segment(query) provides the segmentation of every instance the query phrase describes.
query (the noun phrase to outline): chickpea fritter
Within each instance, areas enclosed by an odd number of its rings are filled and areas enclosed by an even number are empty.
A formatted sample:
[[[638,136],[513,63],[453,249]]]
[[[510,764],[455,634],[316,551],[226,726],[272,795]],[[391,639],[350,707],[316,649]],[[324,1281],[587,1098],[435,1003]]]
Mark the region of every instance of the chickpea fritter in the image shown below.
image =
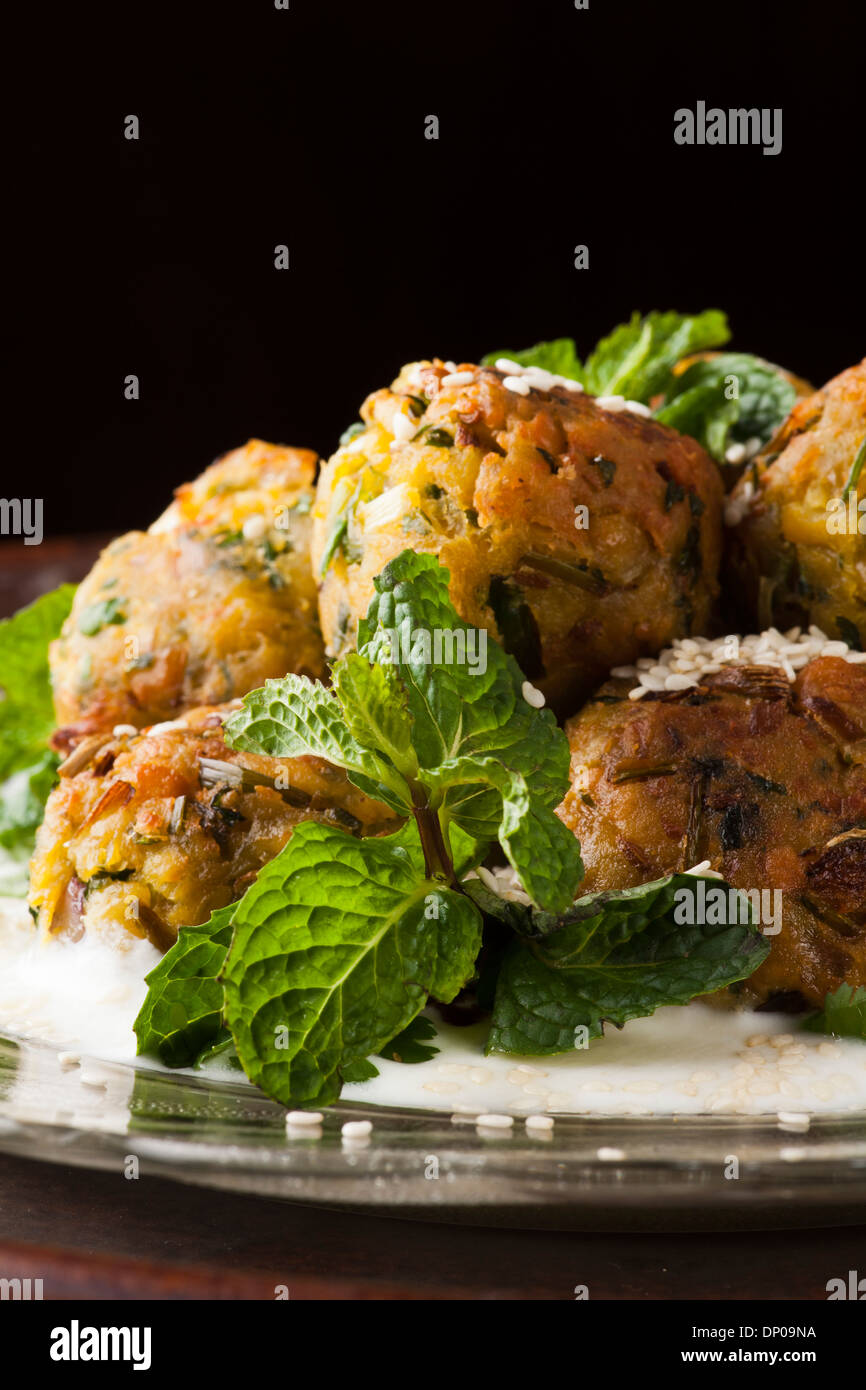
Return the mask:
[[[79,936],[85,931],[106,931],[116,937],[118,928],[149,938],[161,950],[169,948],[181,926],[202,923],[216,909],[239,899],[262,866],[280,852],[301,820],[312,819],[358,833],[376,833],[395,823],[390,812],[352,786],[342,771],[317,758],[273,759],[227,748],[221,722],[230,711],[224,707],[194,710],[176,722],[118,738],[96,734],[82,741],[60,769],[60,783],[50,794],[31,867],[30,906],[46,934]]]
[[[557,813],[579,838],[587,871],[582,892],[630,887],[707,860],[736,888],[782,890],[782,931],[769,937],[772,951],[762,966],[737,991],[744,1003],[760,1003],[794,995],[815,1006],[842,983],[866,986],[866,666],[837,657],[819,657],[804,667],[792,685],[782,671],[766,666],[733,666],[704,676],[697,687],[683,692],[650,694],[638,702],[628,700],[629,680],[611,680],[566,727],[572,751],[572,787]]]
[[[392,387],[372,394],[361,409],[366,428],[337,452],[321,470],[314,516],[312,559],[321,581],[320,613],[327,651],[333,657],[352,647],[374,590],[373,579],[404,548],[437,554],[450,571],[452,600],[464,621],[492,632],[558,710],[569,714],[613,666],[656,651],[675,636],[705,629],[717,588],[721,524],[721,486],[716,467],[696,442],[632,411],[610,409],[567,387],[509,389],[503,370],[463,365],[455,376],[439,361],[406,366]]]
[[[866,360],[845,371],[813,395],[799,401],[775,438],[748,469],[732,494],[727,514],[735,524],[731,538],[730,568],[734,584],[750,607],[749,616],[763,627],[812,623],[852,646],[866,647],[866,466],[862,463],[866,438]]]
[[[323,655],[309,555],[310,512],[316,458],[313,453],[252,441],[210,466],[196,481],[178,488],[175,501],[147,533],[133,532],[111,542],[79,589],[70,615],[49,655],[59,732],[55,743],[62,749],[77,737],[125,723],[137,727],[172,718],[193,706],[230,700],[290,671],[317,677],[323,673]]]

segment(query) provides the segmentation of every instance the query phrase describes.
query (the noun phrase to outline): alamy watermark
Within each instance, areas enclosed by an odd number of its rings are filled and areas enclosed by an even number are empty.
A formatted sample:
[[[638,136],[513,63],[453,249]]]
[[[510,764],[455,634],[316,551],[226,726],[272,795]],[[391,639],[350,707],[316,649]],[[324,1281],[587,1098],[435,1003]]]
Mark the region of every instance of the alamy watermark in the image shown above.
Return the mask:
[[[674,922],[678,925],[748,925],[750,921],[762,928],[762,934],[769,936],[777,935],[781,931],[783,911],[782,889],[742,889],[707,883],[705,879],[697,878],[694,887],[686,887],[675,890]]]
[[[678,108],[674,114],[674,141],[680,145],[761,145],[764,155],[776,156],[782,151],[782,108],[708,108],[704,101],[698,101],[695,108]]]
[[[8,535],[23,536],[25,545],[39,545],[43,539],[43,499],[9,499],[1,498],[0,503],[0,535]]]
[[[413,628],[408,617],[398,628],[382,629],[382,646],[377,653],[377,659],[381,664],[428,665],[432,663],[439,665],[462,665],[467,667],[470,675],[483,675],[487,668],[487,633],[485,629],[466,628],[450,629]]]

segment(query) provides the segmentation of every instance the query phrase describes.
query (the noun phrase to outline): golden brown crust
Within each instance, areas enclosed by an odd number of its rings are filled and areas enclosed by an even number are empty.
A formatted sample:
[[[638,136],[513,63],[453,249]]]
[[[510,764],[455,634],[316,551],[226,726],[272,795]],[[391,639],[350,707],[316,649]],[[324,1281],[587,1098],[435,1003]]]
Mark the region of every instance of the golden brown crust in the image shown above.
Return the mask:
[[[162,950],[172,943],[180,926],[204,922],[212,911],[240,897],[261,867],[281,850],[300,821],[312,819],[358,833],[377,833],[394,822],[391,813],[352,786],[343,772],[314,757],[278,760],[228,749],[221,730],[226,707],[193,710],[172,726],[157,726],[134,736],[93,738],[61,767],[59,785],[50,793],[31,868],[30,902],[44,931],[74,935],[86,929],[121,928],[149,938]],[[230,768],[245,770],[243,786],[235,787]],[[201,760],[216,760],[216,769]]]
[[[866,438],[866,358],[797,403],[775,437],[747,470],[732,494],[732,502],[744,512],[730,539],[730,568],[734,584],[749,605],[750,622],[761,627],[814,623],[834,639],[852,640],[852,624],[866,648],[866,508],[866,467],[842,504],[843,494],[850,480],[855,459]]]
[[[318,677],[324,670],[316,604],[316,588],[309,569],[309,536],[315,454],[252,441],[212,465],[194,482],[178,488],[175,501],[148,533],[132,532],[110,544],[80,587],[71,614],[50,653],[60,747],[84,734],[126,722],[137,727],[170,718],[195,705],[230,700],[290,670]]]
[[[816,1006],[842,982],[866,985],[866,668],[831,656],[811,661],[792,686],[772,668],[731,668],[705,677],[698,689],[628,701],[628,681],[612,681],[566,726],[572,751],[572,787],[557,813],[579,838],[586,867],[585,892],[632,886],[707,860],[736,888],[782,890],[782,933],[770,937],[772,954],[743,988],[742,998],[757,1002],[794,990]]]
[[[462,365],[472,378],[467,384],[443,385],[446,366],[437,362],[407,366],[392,388],[374,393],[362,408],[367,430],[338,452],[322,469],[317,493],[312,554],[318,573],[341,515],[346,517],[345,541],[327,563],[319,598],[327,650],[333,655],[354,645],[357,622],[371,601],[374,576],[405,547],[438,555],[451,572],[451,596],[464,621],[486,628],[514,652],[527,674],[559,709],[572,710],[612,666],[657,651],[675,636],[705,629],[716,590],[720,548],[721,485],[716,467],[695,441],[636,413],[604,409],[591,397],[559,387],[522,396],[507,388],[501,370]],[[395,415],[404,433],[422,432],[415,441],[395,442]],[[510,627],[521,626],[530,639],[517,650]],[[533,639],[539,659],[532,668]]]

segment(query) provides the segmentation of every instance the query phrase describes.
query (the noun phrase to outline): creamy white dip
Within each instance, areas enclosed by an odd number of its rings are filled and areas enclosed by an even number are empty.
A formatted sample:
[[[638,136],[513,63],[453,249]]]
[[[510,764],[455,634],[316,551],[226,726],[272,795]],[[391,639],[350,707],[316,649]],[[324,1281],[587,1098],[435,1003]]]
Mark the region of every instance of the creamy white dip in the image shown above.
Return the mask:
[[[421,1107],[471,1115],[482,1113],[576,1113],[592,1115],[748,1114],[777,1113],[794,1115],[866,1110],[866,1045],[856,1040],[835,1040],[797,1031],[797,1020],[778,1015],[727,1012],[695,1002],[690,1006],[659,1009],[653,1017],[631,1021],[621,1032],[613,1029],[585,1051],[549,1058],[484,1056],[485,1024],[462,1028],[437,1023],[439,1053],[427,1062],[412,1065],[374,1059],[381,1074],[372,1081],[345,1087],[344,1098],[392,1106]],[[85,1085],[89,1059],[130,1062],[136,1057],[132,1023],[147,992],[143,977],[161,959],[154,947],[123,932],[110,939],[86,935],[80,942],[44,941],[34,928],[25,905],[18,899],[0,899],[0,1030],[13,1036],[37,1039],[80,1061]]]

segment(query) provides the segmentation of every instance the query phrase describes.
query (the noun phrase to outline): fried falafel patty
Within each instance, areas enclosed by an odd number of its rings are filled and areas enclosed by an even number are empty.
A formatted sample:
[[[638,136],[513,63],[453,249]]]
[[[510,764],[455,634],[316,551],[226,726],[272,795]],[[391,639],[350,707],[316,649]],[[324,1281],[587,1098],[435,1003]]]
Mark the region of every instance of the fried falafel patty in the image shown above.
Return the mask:
[[[178,488],[175,501],[147,533],[132,532],[110,543],[78,590],[71,613],[49,655],[61,749],[82,735],[126,723],[136,727],[171,718],[193,706],[230,700],[290,671],[320,677],[324,663],[318,624],[315,583],[310,575],[309,532],[316,456],[311,452],[252,441],[213,464],[196,481]]]
[[[731,525],[730,567],[735,584],[751,607],[751,617],[763,627],[812,623],[834,637],[866,649],[866,467],[862,461],[866,438],[866,359],[842,373],[813,395],[799,401],[775,437],[742,478],[730,497],[725,516]]]
[[[377,833],[395,822],[391,812],[352,786],[342,771],[313,756],[282,760],[234,751],[226,746],[221,725],[230,708],[201,708],[172,723],[120,737],[93,735],[82,741],[61,767],[59,785],[50,793],[32,864],[29,903],[38,923],[48,934],[79,936],[85,931],[106,931],[114,940],[123,939],[119,928],[150,939],[160,950],[169,948],[181,926],[202,923],[216,909],[239,899],[261,867],[281,850],[300,821],[311,819],[359,834]]]
[[[803,667],[792,684],[784,672],[769,666],[731,666],[706,674],[691,689],[628,698],[633,679],[612,679],[566,727],[572,752],[571,789],[557,813],[579,838],[587,872],[582,892],[633,887],[706,860],[737,889],[781,891],[781,931],[770,935],[771,952],[759,970],[736,989],[742,1002],[806,1003],[818,1006],[839,984],[866,985],[866,666],[837,657],[818,657]],[[778,898],[761,900],[774,908]]]
[[[717,587],[722,491],[716,467],[696,442],[631,410],[610,408],[563,384],[540,390],[538,373],[519,379],[502,370],[463,364],[455,373],[439,362],[409,364],[391,387],[370,395],[361,411],[366,427],[339,450],[321,470],[314,516],[312,555],[321,582],[320,613],[327,651],[334,657],[355,645],[358,625],[374,593],[373,578],[404,548],[436,554],[451,573],[451,599],[465,622],[490,630],[558,709],[570,713],[614,665],[657,650],[675,636],[705,629]]]

